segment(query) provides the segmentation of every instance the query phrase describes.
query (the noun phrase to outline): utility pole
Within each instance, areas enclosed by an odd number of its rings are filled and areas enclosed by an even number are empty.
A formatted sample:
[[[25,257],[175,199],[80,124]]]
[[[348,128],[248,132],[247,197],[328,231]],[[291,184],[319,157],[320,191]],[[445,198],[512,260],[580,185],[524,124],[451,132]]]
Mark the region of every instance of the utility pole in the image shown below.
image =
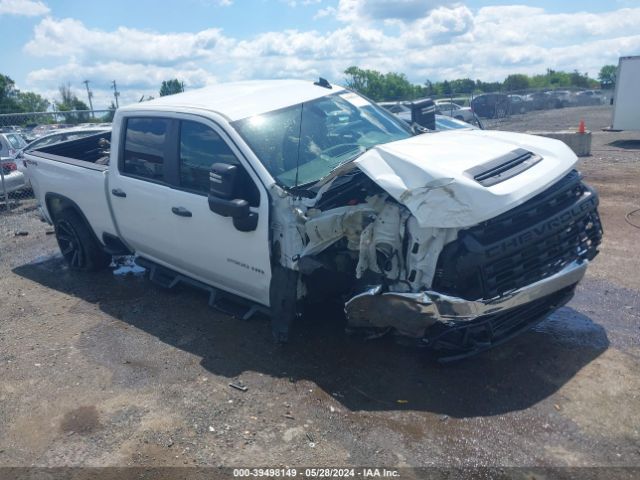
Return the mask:
[[[112,88],[114,91],[114,95],[116,106],[116,108],[119,108],[119,103],[118,98],[120,94],[121,93],[117,91],[117,87],[116,82],[114,79],[112,82]]]
[[[89,88],[89,80],[86,80],[81,83],[84,83],[86,87],[89,103],[90,108],[91,112],[91,116],[93,117],[93,109],[92,100],[93,94]]]

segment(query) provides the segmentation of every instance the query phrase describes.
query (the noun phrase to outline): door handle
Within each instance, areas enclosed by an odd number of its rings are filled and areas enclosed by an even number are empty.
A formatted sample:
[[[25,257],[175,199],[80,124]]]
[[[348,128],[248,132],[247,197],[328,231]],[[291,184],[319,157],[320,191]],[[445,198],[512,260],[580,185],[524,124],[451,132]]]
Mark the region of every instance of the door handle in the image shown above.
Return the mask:
[[[192,213],[188,210],[183,207],[172,207],[172,212],[176,215],[184,217],[192,217]]]
[[[119,197],[124,198],[127,196],[125,192],[122,190],[118,188],[114,189],[112,189],[111,193],[115,196]]]

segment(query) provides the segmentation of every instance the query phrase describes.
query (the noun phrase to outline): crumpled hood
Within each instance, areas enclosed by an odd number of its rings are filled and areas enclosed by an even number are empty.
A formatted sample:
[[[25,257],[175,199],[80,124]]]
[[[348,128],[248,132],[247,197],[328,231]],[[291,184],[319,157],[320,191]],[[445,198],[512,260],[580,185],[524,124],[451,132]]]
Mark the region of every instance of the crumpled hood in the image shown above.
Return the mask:
[[[355,161],[355,165],[399,202],[405,205],[416,218],[421,227],[455,228],[468,227],[490,219],[521,204],[550,186],[569,172],[577,162],[577,157],[563,142],[545,137],[500,131],[466,130],[452,130],[441,132],[424,134],[407,139],[378,146],[366,152]],[[523,172],[490,187],[485,187],[463,172],[508,154],[519,147],[541,156],[542,160]]]

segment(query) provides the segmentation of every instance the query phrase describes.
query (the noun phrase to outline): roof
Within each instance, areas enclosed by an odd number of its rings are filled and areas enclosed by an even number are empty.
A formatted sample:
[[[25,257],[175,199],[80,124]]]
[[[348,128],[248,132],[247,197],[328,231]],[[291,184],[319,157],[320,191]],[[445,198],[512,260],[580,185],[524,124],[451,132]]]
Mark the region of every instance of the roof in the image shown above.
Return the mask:
[[[312,100],[326,95],[345,90],[335,85],[330,89],[314,85],[313,81],[291,80],[258,80],[238,82],[223,83],[181,93],[162,97],[143,103],[129,105],[120,109],[125,111],[129,110],[178,108],[195,108],[213,111],[223,115],[233,121]]]

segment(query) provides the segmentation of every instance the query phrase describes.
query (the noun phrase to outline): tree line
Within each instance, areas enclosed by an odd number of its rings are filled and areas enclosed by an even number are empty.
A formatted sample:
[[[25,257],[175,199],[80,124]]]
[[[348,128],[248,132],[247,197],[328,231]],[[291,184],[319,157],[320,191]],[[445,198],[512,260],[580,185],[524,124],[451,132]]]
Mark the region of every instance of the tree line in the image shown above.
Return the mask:
[[[590,78],[588,74],[577,71],[567,72],[547,69],[546,73],[531,76],[524,74],[512,74],[508,76],[501,82],[487,82],[465,78],[432,82],[428,79],[422,84],[412,84],[403,73],[383,73],[373,70],[352,66],[345,70],[345,82],[348,87],[360,92],[375,101],[387,101],[410,100],[422,97],[442,97],[454,95],[466,95],[493,92],[515,92],[533,89],[554,89],[571,87],[586,88],[613,88],[615,84],[615,77],[617,69],[616,65],[606,65],[601,68],[597,79]]]

